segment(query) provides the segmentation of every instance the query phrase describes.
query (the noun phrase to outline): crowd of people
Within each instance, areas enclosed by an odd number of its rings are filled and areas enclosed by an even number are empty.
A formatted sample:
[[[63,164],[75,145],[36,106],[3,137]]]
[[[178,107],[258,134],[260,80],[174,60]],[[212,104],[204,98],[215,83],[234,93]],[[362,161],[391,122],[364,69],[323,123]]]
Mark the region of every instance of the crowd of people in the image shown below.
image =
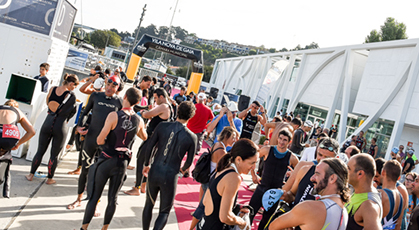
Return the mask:
[[[65,124],[76,112],[76,97],[73,92],[79,84],[84,84],[78,89],[89,96],[74,128],[67,149],[78,142],[79,159],[77,168],[68,174],[79,175],[76,201],[67,206],[68,210],[80,207],[84,194],[88,201],[80,229],[87,229],[93,217],[98,215],[96,208],[106,184],[109,180],[108,202],[104,217],[103,228],[107,230],[117,207],[117,198],[126,177],[126,170],[135,170],[136,177],[133,189],[123,192],[128,195],[147,194],[142,216],[143,229],[164,229],[174,201],[179,174],[185,177],[194,176],[201,184],[199,192],[199,204],[191,215],[191,229],[229,229],[233,226],[250,230],[256,219],[256,214],[261,213],[258,229],[323,229],[327,230],[360,229],[419,229],[419,207],[417,207],[419,194],[419,176],[412,171],[419,162],[411,148],[404,152],[404,146],[394,147],[390,159],[378,158],[377,139],[372,138],[369,148],[363,130],[340,146],[336,139],[336,126],[329,129],[309,120],[302,121],[300,115],[286,114],[281,111],[270,121],[264,107],[257,101],[253,101],[246,109],[239,111],[237,103],[231,100],[222,105],[217,103],[202,90],[196,94],[181,87],[179,93],[172,95],[172,85],[166,80],[160,86],[156,78],[145,76],[128,86],[126,74],[119,68],[114,71],[97,66],[86,80],[80,81],[76,75],[66,74],[60,86],[49,87],[46,75],[50,66],[44,62],[40,67],[40,75],[35,78],[42,82],[42,91],[47,93],[48,114],[40,130],[38,148],[26,179],[31,182],[51,141],[51,148],[46,185],[57,183],[53,178],[57,165],[57,158],[65,144]],[[9,100],[0,109],[0,182],[4,181],[3,196],[10,197],[10,166],[12,159],[10,152],[29,140],[36,132],[14,100]],[[245,203],[237,204],[238,191],[242,181],[241,174],[250,174],[256,187],[251,198]],[[194,158],[200,151],[205,140],[211,145],[209,152],[201,155],[194,172],[189,170]],[[130,166],[135,136],[143,140],[137,152],[135,166]],[[153,207],[160,193],[160,204],[158,216],[154,224],[151,223]],[[25,135],[20,137],[17,127],[18,122],[26,131]],[[124,94],[120,95],[124,87],[129,87]],[[281,195],[273,197],[279,190]]]

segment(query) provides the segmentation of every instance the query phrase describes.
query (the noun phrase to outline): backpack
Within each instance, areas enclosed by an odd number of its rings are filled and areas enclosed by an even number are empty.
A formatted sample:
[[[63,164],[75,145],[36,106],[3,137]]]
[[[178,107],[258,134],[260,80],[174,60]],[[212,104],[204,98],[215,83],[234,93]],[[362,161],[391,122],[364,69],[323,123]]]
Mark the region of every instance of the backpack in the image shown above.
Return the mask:
[[[202,184],[204,184],[208,183],[212,174],[212,173],[216,171],[211,172],[211,159],[212,153],[220,149],[225,149],[222,147],[220,147],[214,150],[207,149],[208,151],[203,153],[198,160],[193,171],[192,170],[192,175],[195,180],[196,181]]]

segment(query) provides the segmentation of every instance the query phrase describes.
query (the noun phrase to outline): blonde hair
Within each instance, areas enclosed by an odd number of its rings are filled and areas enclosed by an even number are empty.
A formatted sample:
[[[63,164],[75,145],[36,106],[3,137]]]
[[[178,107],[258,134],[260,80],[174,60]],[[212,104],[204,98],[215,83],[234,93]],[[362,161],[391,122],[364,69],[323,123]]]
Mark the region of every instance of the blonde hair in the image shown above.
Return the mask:
[[[19,105],[17,101],[13,99],[10,99],[6,101],[4,105],[10,106],[15,108],[19,108]]]

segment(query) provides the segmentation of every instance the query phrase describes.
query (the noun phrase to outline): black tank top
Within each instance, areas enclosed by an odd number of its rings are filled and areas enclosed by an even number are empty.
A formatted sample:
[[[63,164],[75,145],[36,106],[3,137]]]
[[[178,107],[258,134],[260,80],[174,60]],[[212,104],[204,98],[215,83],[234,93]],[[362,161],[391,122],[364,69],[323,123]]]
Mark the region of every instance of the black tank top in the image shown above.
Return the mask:
[[[154,117],[153,117],[149,123],[147,128],[146,130],[148,137],[152,137],[151,136],[153,133],[158,124],[162,122],[162,121],[166,121],[169,119],[163,119],[159,117],[161,116],[156,116]],[[166,103],[167,104],[169,109],[170,109],[170,114],[172,114],[170,105]]]
[[[66,91],[60,96],[57,95],[56,92],[57,87],[54,87],[52,90],[51,94],[48,100],[48,102],[54,101],[60,104],[62,104],[62,103],[64,100],[67,94],[71,92],[70,91]]]
[[[208,188],[211,195],[211,197],[213,205],[213,211],[209,216],[205,216],[198,225],[200,225],[200,229],[203,230],[214,230],[223,229],[224,223],[221,222],[219,216],[220,211],[221,197],[217,190],[217,187],[220,180],[227,174],[235,171],[234,169],[231,169],[227,170],[217,177],[213,179],[210,183],[209,188]],[[236,202],[234,202],[233,207],[234,207]]]
[[[361,147],[362,147],[364,141],[363,138],[359,137],[357,137],[356,142],[356,147],[360,149],[360,151],[362,151]]]
[[[316,166],[317,165],[313,165],[307,172],[300,182],[298,188],[296,196],[295,195],[294,205],[296,205],[301,202],[303,201],[310,200],[315,200],[315,197],[309,193],[312,191],[314,185],[313,184],[310,179],[314,174]]]
[[[135,139],[135,135],[137,134],[138,130],[138,126],[140,122],[138,115],[134,114],[135,115],[129,115],[121,110],[117,112],[118,118],[118,122],[115,129],[111,130],[107,137],[104,152],[110,156],[113,157],[117,156],[121,154],[126,154],[131,159],[131,153],[127,150],[131,148],[133,143]]]
[[[244,120],[243,121],[243,125],[242,132],[240,138],[246,138],[251,139],[252,137],[253,132],[258,121],[258,115],[252,116],[250,112],[248,112],[248,113]]]
[[[375,147],[378,145],[372,145],[371,143],[370,148],[368,153],[372,156],[374,157],[375,151]]]
[[[273,145],[270,149],[267,159],[264,162],[264,167],[262,180],[260,185],[270,188],[282,188],[283,184],[284,177],[289,165],[290,160],[291,152],[292,151],[288,150],[284,157],[280,159],[275,156],[274,151],[277,151]]]

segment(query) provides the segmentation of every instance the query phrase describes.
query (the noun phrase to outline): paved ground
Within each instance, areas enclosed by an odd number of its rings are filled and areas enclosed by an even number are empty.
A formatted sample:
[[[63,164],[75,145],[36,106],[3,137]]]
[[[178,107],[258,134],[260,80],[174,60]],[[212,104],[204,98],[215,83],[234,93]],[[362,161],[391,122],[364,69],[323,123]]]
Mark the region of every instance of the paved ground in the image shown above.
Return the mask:
[[[0,198],[0,229],[17,229],[21,230],[28,229],[34,230],[41,229],[80,229],[85,208],[87,201],[83,202],[82,206],[73,210],[67,210],[65,207],[76,199],[78,177],[73,175],[68,175],[67,172],[76,168],[78,152],[72,151],[67,154],[59,164],[54,178],[58,183],[54,185],[49,185],[45,184],[45,179],[34,178],[32,182],[27,181],[24,176],[29,172],[31,162],[21,159],[15,158],[11,168],[12,177],[11,194],[11,199]],[[114,217],[110,225],[110,229],[141,229],[142,223],[142,212],[145,201],[145,195],[135,196],[127,196],[121,192],[119,196],[117,209]],[[177,220],[173,208],[165,229],[178,230]],[[123,187],[122,191],[130,189],[135,180],[135,171],[128,169],[128,178]],[[103,216],[93,218],[89,229],[100,229],[103,222]],[[106,207],[107,201],[107,185],[98,208],[102,214]],[[153,217],[156,218],[158,210],[159,204],[156,203]],[[47,172],[47,167],[42,164],[38,171]],[[137,140],[133,149],[138,149],[139,142]],[[130,162],[134,165],[135,161]]]

